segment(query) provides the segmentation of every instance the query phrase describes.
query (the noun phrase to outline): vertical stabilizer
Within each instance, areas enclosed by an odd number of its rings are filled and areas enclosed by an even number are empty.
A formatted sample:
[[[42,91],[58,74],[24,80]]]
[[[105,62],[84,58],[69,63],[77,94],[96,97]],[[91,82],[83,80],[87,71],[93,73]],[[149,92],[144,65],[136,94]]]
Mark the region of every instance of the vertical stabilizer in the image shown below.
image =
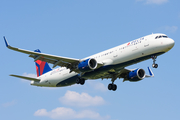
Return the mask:
[[[37,77],[38,77],[52,70],[48,64],[47,62],[39,60],[36,60],[35,63],[36,67]],[[38,49],[34,51],[37,52],[41,53],[42,52]]]

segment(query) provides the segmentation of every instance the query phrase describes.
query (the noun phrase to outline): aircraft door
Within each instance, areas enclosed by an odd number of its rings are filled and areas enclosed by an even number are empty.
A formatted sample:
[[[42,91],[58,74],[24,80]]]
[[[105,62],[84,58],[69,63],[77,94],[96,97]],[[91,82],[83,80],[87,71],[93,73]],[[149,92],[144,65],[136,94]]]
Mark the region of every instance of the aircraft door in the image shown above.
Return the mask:
[[[113,57],[116,58],[118,56],[117,53],[117,49],[114,49],[113,53]]]
[[[148,39],[145,39],[144,42],[144,47],[148,47],[149,46],[149,42]]]

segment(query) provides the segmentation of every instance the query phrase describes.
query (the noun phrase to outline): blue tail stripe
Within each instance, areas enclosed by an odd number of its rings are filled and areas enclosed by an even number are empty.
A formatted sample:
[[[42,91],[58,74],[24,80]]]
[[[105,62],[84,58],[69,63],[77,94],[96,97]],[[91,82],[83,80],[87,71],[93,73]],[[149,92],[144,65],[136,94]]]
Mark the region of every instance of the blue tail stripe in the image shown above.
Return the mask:
[[[47,62],[46,62],[43,72],[43,74],[48,72],[52,70],[48,64]]]
[[[37,61],[35,62],[38,69],[37,72],[38,72],[37,75],[41,76],[41,75],[46,73],[52,70],[48,64],[48,63],[44,61],[38,60],[38,64]],[[41,52],[39,49],[37,49],[33,51],[36,52],[42,53]],[[36,56],[34,57],[39,57],[37,56]]]
[[[35,62],[35,63],[38,68],[38,72],[37,75],[38,73],[40,77],[40,65],[39,64]]]

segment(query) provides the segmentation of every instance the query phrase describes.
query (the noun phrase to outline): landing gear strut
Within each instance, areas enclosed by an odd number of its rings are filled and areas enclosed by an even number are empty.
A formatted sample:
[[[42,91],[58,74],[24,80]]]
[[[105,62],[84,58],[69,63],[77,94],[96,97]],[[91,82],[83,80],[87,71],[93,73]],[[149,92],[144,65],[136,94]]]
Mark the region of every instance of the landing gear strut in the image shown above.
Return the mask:
[[[155,56],[150,57],[154,60],[153,61],[152,67],[154,68],[158,68],[158,64],[155,63],[155,62],[157,58],[157,56],[153,55]]]
[[[85,79],[81,78],[77,78],[76,81],[77,85],[78,84],[84,85],[85,81]]]
[[[114,74],[112,77],[112,80],[111,81],[113,82],[108,85],[108,89],[111,90],[116,91],[117,87],[116,83],[115,85],[114,82],[117,78]]]

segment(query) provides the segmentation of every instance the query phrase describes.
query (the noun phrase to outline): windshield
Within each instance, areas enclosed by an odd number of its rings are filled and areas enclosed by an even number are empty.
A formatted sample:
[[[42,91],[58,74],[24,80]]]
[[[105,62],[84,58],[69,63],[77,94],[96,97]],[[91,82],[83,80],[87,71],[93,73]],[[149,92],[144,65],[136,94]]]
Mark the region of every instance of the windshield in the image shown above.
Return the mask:
[[[162,35],[158,36],[156,36],[155,39],[162,38],[168,38],[168,36]]]

